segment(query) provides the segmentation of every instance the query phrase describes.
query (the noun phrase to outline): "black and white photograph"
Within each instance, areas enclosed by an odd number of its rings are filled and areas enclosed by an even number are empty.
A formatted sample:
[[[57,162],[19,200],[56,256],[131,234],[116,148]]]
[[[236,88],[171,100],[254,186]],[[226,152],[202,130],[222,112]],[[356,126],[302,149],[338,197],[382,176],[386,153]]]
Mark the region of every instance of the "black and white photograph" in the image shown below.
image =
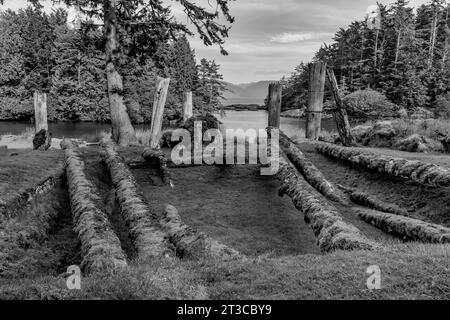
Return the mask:
[[[416,300],[449,301],[450,293],[450,0],[0,0],[0,301],[142,301],[159,304],[166,319],[276,319],[285,310],[300,312],[302,302]]]

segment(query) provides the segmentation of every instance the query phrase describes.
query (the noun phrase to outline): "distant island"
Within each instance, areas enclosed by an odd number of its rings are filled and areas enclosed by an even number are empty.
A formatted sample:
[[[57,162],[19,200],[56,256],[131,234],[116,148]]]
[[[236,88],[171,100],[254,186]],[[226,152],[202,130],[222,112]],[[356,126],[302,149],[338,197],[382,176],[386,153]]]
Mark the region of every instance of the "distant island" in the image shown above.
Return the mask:
[[[267,80],[255,82],[242,84],[233,84],[225,81],[226,90],[223,94],[224,97],[223,104],[227,109],[233,106],[252,106],[249,108],[254,109],[254,105],[260,106],[264,106],[264,101],[267,96],[269,84],[276,81]]]

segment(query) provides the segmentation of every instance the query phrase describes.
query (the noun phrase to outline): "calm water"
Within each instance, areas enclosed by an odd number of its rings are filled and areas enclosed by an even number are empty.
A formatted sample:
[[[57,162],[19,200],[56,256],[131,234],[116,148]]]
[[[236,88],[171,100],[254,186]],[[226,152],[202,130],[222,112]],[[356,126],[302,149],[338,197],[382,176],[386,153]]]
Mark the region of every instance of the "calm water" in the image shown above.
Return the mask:
[[[90,123],[67,123],[62,122],[58,123],[50,123],[49,128],[55,138],[85,138],[96,135],[101,132],[110,130],[110,125],[106,124]],[[220,120],[226,128],[235,129],[266,129],[268,118],[266,111],[226,111],[226,118],[220,118]],[[281,118],[281,128],[288,136],[304,136],[305,124],[305,120],[301,119]],[[27,128],[33,128],[33,124],[28,122],[0,122],[0,135],[12,134],[17,135],[27,130]],[[333,120],[323,120],[323,129],[329,131],[337,131]],[[134,126],[139,129],[149,129],[149,125]]]

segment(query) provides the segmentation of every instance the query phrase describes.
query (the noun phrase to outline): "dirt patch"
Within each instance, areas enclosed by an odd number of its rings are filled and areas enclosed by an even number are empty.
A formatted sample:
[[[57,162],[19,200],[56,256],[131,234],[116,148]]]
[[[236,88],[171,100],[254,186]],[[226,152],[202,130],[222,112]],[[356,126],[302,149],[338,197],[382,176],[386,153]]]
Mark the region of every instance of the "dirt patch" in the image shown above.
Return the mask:
[[[134,175],[142,189],[146,198],[152,207],[157,208],[157,212],[162,213],[166,205],[173,205],[178,209],[181,216],[187,224],[223,243],[247,255],[273,254],[277,256],[291,254],[320,253],[314,235],[310,227],[304,221],[303,214],[296,209],[288,197],[282,198],[278,197],[279,182],[273,177],[259,176],[259,166],[238,166],[220,167],[204,166],[182,169],[171,169],[174,185],[173,190],[161,181],[157,171],[145,169],[133,170]]]

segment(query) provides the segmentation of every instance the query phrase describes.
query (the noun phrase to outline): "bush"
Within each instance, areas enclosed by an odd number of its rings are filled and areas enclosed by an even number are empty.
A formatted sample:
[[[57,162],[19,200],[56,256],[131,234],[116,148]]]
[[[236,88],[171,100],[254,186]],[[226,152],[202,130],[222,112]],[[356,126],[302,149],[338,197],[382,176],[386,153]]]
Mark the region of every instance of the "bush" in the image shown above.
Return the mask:
[[[207,130],[212,129],[219,129],[219,127],[221,123],[215,116],[210,113],[205,114],[193,117],[187,120],[185,124],[183,124],[181,128],[185,129],[189,131],[192,137],[194,136],[194,126],[195,122],[202,122],[202,134],[204,134]]]
[[[445,119],[450,119],[450,92],[445,93],[447,94],[443,94],[437,97],[436,102],[436,107],[435,111],[436,115]]]
[[[378,119],[383,118],[398,117],[399,107],[388,100],[385,95],[376,91],[369,89],[364,90],[360,90],[347,95],[344,99],[344,104],[345,104],[350,118],[361,120]]]

